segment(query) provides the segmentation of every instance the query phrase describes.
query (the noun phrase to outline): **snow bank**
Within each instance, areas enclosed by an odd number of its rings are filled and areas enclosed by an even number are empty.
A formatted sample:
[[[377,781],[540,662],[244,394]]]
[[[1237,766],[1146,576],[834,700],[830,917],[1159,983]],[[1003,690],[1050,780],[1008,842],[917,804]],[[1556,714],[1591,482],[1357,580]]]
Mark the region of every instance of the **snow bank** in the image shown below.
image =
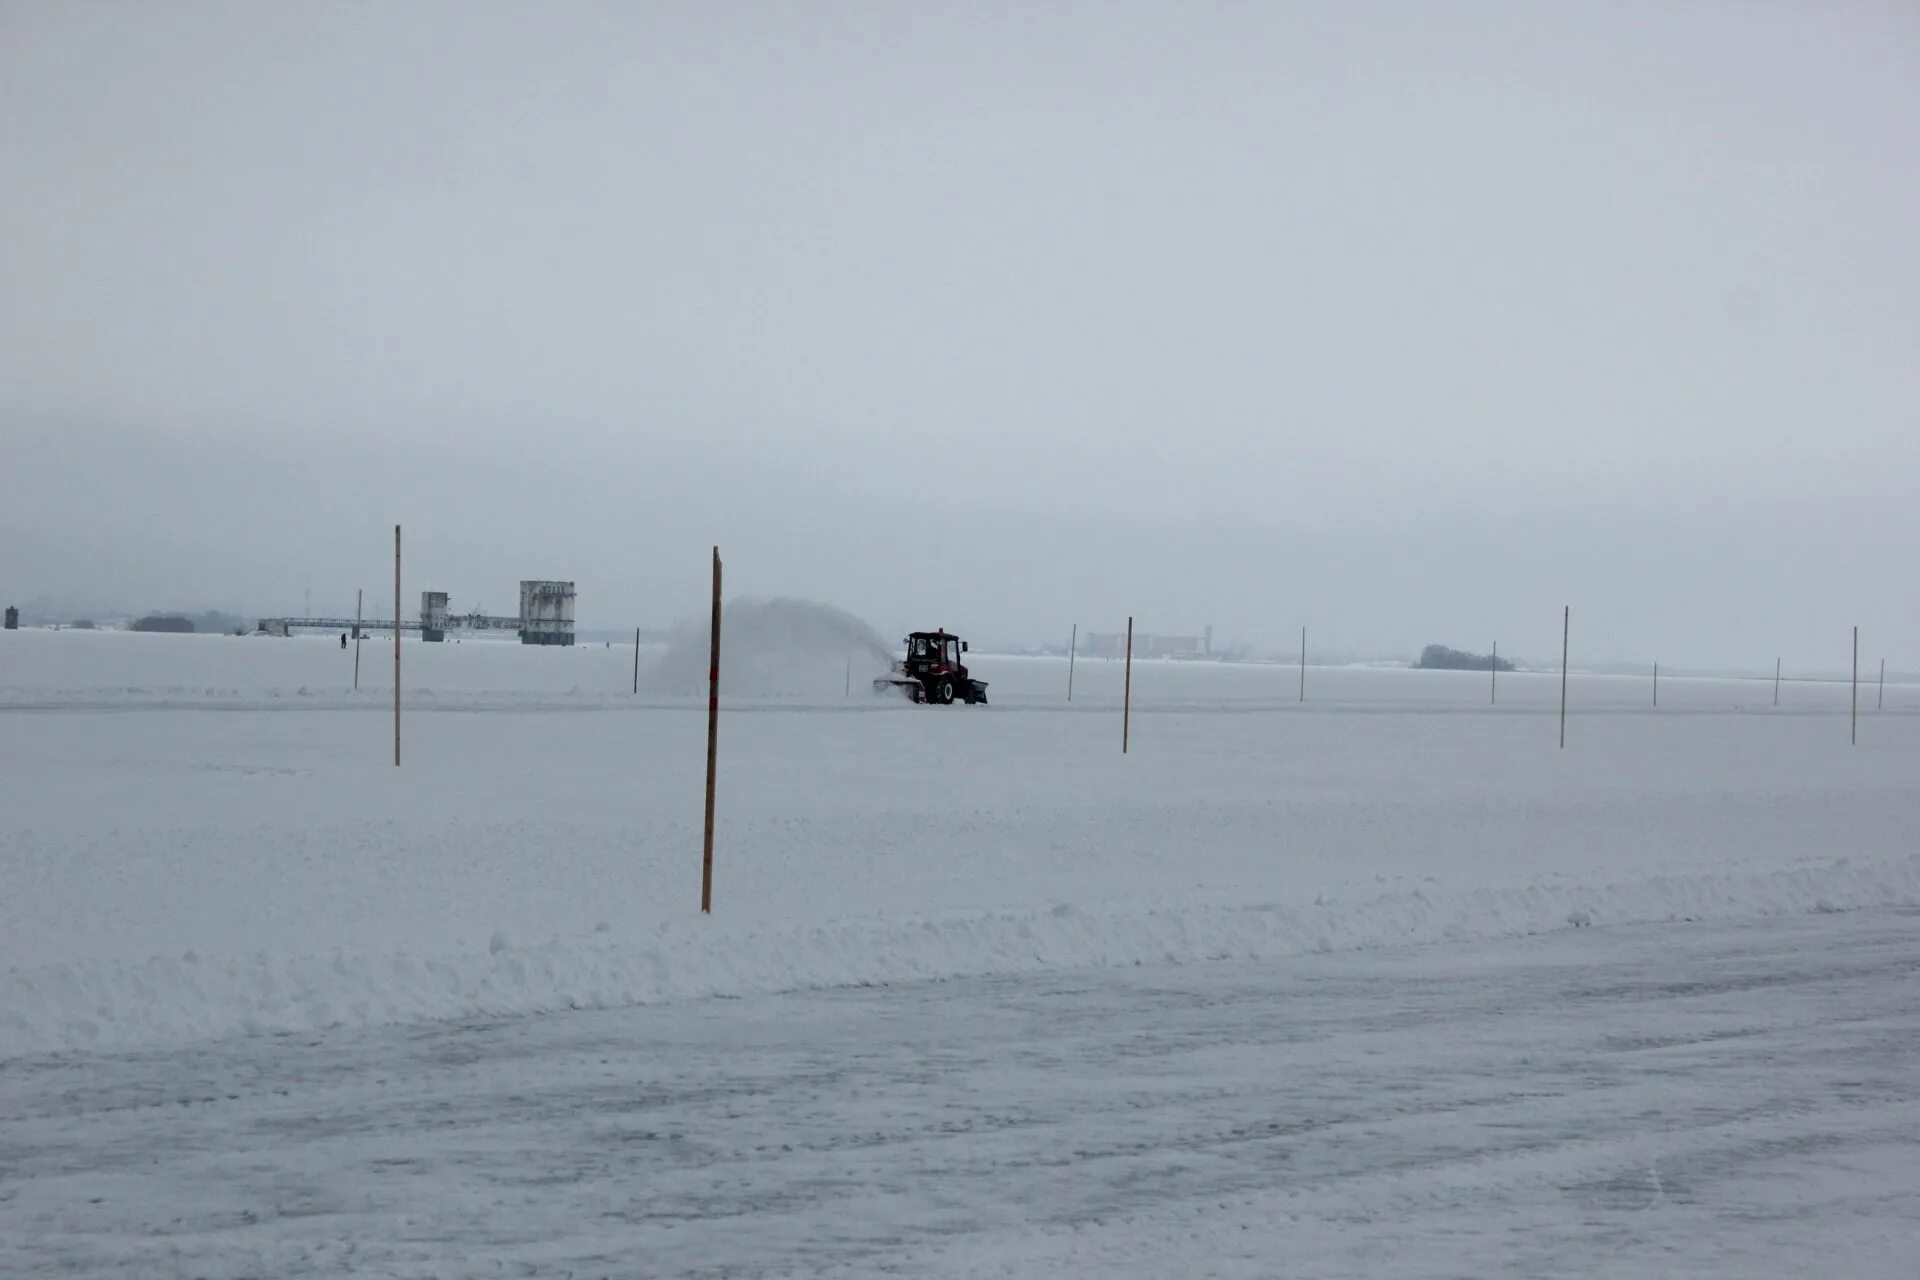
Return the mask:
[[[965,913],[911,920],[846,922],[795,929],[735,929],[716,921],[662,926],[646,941],[619,940],[610,932],[522,948],[498,933],[484,950],[430,954],[272,954],[216,959],[193,955],[143,962],[79,961],[0,973],[0,1057],[81,1048],[138,1046],[239,1033],[301,1032],[333,1027],[639,1005],[696,998],[1024,972],[1056,967],[1196,962],[1510,937],[1578,927],[1700,920],[1739,920],[1798,913],[1920,906],[1920,856],[1880,863],[1846,861],[1787,871],[1661,877],[1591,885],[1396,893],[1362,901],[1092,910],[1062,904],[1039,910]]]

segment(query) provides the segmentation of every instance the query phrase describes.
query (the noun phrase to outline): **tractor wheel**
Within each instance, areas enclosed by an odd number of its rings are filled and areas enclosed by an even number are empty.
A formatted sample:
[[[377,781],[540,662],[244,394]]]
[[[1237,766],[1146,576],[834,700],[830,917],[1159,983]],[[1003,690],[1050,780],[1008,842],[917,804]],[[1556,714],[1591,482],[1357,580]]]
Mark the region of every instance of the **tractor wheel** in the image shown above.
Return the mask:
[[[954,700],[954,689],[951,680],[943,680],[938,687],[938,700],[941,705],[951,705]]]

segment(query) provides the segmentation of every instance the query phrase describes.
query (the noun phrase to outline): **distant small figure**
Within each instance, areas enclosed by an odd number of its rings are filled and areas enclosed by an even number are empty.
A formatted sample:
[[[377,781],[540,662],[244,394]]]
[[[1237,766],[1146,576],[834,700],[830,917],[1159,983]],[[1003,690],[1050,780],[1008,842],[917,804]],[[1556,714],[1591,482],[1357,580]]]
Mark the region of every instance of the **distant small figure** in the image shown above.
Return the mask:
[[[344,651],[348,646],[347,637],[346,633],[342,633],[340,639],[340,646]]]

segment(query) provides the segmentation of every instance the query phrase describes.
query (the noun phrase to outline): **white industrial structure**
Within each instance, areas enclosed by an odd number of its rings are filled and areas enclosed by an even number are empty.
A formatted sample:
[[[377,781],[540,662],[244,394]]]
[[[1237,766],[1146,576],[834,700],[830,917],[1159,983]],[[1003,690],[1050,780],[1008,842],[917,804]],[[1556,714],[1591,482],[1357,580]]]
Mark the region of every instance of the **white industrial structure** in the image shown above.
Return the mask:
[[[516,617],[497,616],[478,613],[452,614],[448,592],[422,591],[418,621],[318,617],[272,618],[260,620],[258,631],[284,636],[301,629],[353,632],[384,631],[418,631],[427,642],[443,642],[448,631],[517,631],[523,644],[572,646],[574,642],[576,587],[573,581],[522,580],[520,584],[520,611]]]
[[[573,581],[522,580],[520,584],[520,631],[522,643],[571,645],[573,641],[576,591]]]

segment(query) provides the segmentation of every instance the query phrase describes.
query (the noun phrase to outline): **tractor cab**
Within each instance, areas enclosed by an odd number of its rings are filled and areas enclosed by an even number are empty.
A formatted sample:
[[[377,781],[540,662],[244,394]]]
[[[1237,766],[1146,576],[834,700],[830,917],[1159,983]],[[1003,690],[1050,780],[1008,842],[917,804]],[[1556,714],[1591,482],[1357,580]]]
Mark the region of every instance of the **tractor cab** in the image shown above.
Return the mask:
[[[942,673],[965,674],[960,655],[966,651],[965,642],[943,632],[915,632],[907,638],[907,668],[917,674],[931,674]]]

